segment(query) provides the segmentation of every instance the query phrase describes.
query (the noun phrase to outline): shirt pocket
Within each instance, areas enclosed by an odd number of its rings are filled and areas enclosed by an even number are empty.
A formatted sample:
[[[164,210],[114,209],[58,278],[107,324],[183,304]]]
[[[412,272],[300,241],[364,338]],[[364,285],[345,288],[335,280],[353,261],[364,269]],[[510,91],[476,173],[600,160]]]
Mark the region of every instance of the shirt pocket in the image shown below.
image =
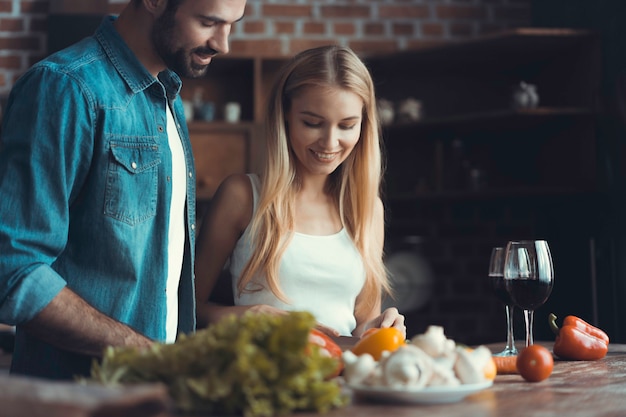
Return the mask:
[[[135,225],[154,217],[156,213],[158,188],[158,172],[161,161],[161,154],[157,145],[148,143],[110,142],[110,156],[108,165],[104,214],[130,225]]]

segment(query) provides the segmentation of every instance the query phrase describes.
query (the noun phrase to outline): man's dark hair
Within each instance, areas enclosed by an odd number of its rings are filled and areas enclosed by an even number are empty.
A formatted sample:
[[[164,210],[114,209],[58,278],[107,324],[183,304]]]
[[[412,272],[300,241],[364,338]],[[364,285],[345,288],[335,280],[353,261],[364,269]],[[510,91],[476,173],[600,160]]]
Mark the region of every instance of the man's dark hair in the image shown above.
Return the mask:
[[[174,14],[180,5],[184,0],[168,0],[168,2],[166,10]]]
[[[180,4],[185,0],[168,0],[168,3],[166,9],[167,12],[175,13]],[[139,4],[140,6],[142,0],[132,0],[132,3],[133,1],[135,7],[139,7]]]

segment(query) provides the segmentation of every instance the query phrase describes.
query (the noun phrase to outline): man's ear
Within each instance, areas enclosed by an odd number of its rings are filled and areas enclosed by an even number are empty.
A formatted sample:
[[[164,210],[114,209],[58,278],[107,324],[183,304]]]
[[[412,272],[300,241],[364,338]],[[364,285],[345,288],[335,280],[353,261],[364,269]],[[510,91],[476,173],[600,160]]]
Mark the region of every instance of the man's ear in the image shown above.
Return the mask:
[[[147,11],[155,16],[160,16],[163,12],[167,6],[168,0],[142,0],[144,7]]]

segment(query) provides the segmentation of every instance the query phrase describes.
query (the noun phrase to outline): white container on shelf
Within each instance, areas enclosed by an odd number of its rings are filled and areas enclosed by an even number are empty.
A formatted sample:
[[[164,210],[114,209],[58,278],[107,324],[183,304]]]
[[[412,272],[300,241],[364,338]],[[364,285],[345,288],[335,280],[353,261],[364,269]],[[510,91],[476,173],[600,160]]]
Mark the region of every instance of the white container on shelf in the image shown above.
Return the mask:
[[[235,123],[239,122],[241,114],[241,107],[239,103],[235,102],[229,102],[225,104],[224,113],[224,117],[227,122],[231,123]]]

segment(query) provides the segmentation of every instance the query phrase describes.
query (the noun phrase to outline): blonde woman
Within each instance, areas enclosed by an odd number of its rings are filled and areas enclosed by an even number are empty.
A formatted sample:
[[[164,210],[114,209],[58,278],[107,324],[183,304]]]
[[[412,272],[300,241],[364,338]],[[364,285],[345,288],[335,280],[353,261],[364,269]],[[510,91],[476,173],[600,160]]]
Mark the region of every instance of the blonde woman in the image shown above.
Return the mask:
[[[228,314],[241,314],[246,311],[277,314],[292,310],[309,310],[319,323],[318,328],[332,336],[361,336],[367,329],[377,327],[395,327],[405,332],[404,318],[395,307],[381,312],[381,296],[390,290],[382,258],[384,237],[384,210],[379,194],[382,171],[382,162],[373,81],[363,62],[348,48],[328,46],[302,51],[283,67],[270,96],[267,115],[267,157],[261,179],[255,175],[235,175],[226,179],[219,188],[199,235],[196,269],[196,290],[198,325],[204,326]],[[208,300],[223,267],[229,259],[235,306],[210,304]]]

